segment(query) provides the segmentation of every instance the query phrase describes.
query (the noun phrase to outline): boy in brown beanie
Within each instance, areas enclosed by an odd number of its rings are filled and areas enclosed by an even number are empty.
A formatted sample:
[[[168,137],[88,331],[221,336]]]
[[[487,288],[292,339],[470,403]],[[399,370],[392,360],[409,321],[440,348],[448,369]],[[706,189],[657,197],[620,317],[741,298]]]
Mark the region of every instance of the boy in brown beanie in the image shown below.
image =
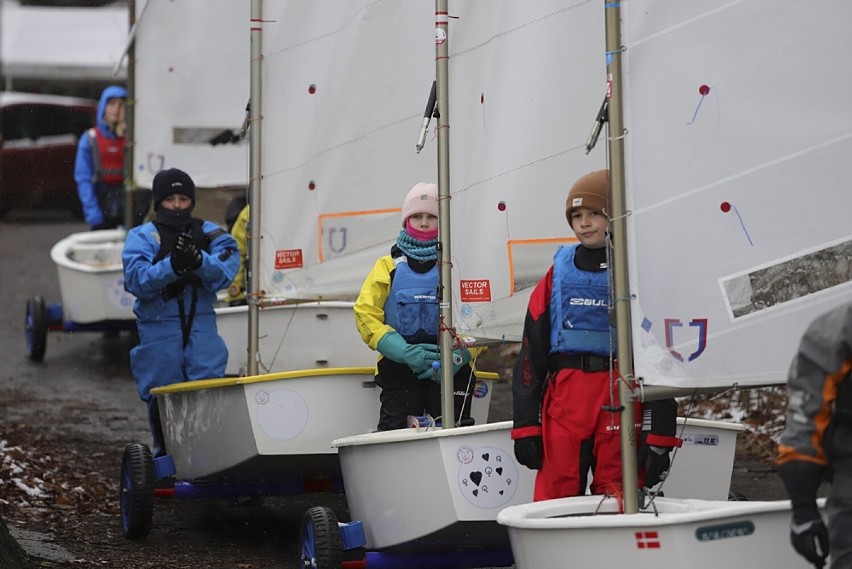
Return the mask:
[[[619,377],[615,359],[615,339],[609,315],[610,297],[608,279],[608,171],[599,170],[580,177],[570,190],[566,204],[566,217],[580,244],[559,248],[553,264],[531,295],[526,316],[521,350],[513,374],[513,437],[517,461],[538,472],[534,492],[535,501],[585,494],[589,469],[593,473],[592,494],[620,493],[623,487],[619,425],[621,416],[616,381]],[[639,485],[649,488],[657,484],[669,467],[668,451],[679,443],[675,435],[676,402],[668,400],[646,404],[639,459]],[[642,406],[636,404],[636,417],[642,417]]]

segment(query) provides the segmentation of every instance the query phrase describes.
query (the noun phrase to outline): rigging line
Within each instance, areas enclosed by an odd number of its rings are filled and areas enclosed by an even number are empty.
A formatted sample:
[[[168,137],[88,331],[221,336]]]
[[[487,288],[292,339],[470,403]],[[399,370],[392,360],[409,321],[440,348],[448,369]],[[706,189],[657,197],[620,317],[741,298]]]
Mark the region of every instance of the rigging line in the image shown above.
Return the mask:
[[[637,215],[686,199],[736,180],[768,169],[794,159],[799,158],[852,139],[852,132],[850,132],[811,146],[763,163],[698,187],[680,192],[676,195],[635,211]]]
[[[732,207],[738,219],[742,229],[749,243],[753,248],[754,244],[747,229],[740,213],[737,207],[732,204]]]
[[[458,417],[453,417],[457,425],[461,421],[464,411],[467,406],[469,401],[473,394],[472,393],[471,387],[474,376],[475,378],[474,367],[478,356],[473,358],[470,362],[470,366],[471,370],[468,379],[464,397],[462,403]]]
[[[692,411],[691,410],[695,402],[696,392],[692,392],[694,393],[689,397],[687,406],[684,412],[684,420],[680,428],[679,438],[683,440],[684,435],[688,419]],[[669,467],[669,472],[674,467],[678,451],[680,447],[675,447],[672,451]],[[660,484],[659,491],[659,495],[662,495],[668,476],[664,477]],[[651,504],[658,494],[656,494],[651,498]]]
[[[257,355],[258,363],[266,370],[266,374],[270,372],[270,368],[277,360],[278,356],[281,351],[288,332],[295,318],[296,311],[298,308],[294,306],[291,311],[290,317],[281,334],[281,338],[275,351],[272,356],[272,361],[270,366],[264,366],[260,360],[260,352],[259,349]]]
[[[625,214],[622,216],[615,217],[609,218],[613,221],[624,219],[625,219],[632,216],[632,210],[625,210]]]
[[[626,52],[628,47],[622,45],[618,50],[612,51],[605,51],[606,61],[606,66],[609,67],[615,55]]]
[[[607,268],[607,298],[608,304],[607,311],[610,322],[614,316],[613,312],[615,304],[615,298],[614,294],[615,288],[613,271],[611,270],[613,265],[613,243],[610,238],[611,234],[612,221],[607,212],[603,211],[608,220],[605,235],[605,248]],[[613,335],[609,334],[609,379],[608,383],[609,393],[609,403],[611,409],[618,409],[615,403],[617,396],[617,386],[620,378],[615,378],[613,362],[614,360],[613,355],[617,350],[617,346],[613,344]],[[610,413],[610,427],[615,428],[615,413]],[[619,401],[620,406],[624,405],[624,401]]]
[[[625,139],[627,134],[629,134],[629,130],[625,128],[624,128],[621,135],[617,137],[611,137],[607,135],[605,140],[612,141],[618,141],[623,140]]]

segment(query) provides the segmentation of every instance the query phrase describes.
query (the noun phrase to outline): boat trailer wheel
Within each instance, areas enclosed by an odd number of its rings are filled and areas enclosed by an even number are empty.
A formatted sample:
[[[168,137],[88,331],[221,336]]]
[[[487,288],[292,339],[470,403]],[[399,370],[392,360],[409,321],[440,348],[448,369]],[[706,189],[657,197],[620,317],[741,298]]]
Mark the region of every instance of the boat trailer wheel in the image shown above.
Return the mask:
[[[44,300],[41,296],[36,295],[29,299],[26,306],[25,332],[27,345],[30,359],[34,361],[41,361],[45,355],[48,327],[48,315]]]
[[[342,567],[342,553],[340,536],[337,517],[330,508],[318,506],[308,509],[303,517],[300,534],[301,554],[301,567],[305,569],[338,569]]]
[[[126,538],[135,540],[144,538],[148,535],[152,523],[154,492],[154,477],[153,460],[150,449],[146,445],[139,443],[131,443],[125,447],[122,462],[120,488],[120,496],[121,518],[123,533]]]

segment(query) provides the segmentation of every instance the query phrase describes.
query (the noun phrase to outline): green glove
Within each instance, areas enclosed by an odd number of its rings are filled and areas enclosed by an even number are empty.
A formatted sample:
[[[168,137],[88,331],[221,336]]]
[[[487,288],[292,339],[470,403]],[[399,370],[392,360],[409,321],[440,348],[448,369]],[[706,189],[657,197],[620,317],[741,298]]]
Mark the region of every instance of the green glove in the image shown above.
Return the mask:
[[[436,382],[441,383],[442,379],[440,372],[440,361],[436,361],[432,363],[429,369],[423,371],[418,374],[418,379],[425,380],[431,380]]]
[[[377,350],[384,356],[395,362],[407,365],[413,372],[420,374],[428,370],[431,374],[432,362],[439,360],[438,346],[434,344],[410,344],[396,332],[390,332],[381,338],[377,345]]]
[[[470,362],[472,357],[470,351],[465,347],[463,346],[453,351],[453,375],[457,374],[459,370]]]

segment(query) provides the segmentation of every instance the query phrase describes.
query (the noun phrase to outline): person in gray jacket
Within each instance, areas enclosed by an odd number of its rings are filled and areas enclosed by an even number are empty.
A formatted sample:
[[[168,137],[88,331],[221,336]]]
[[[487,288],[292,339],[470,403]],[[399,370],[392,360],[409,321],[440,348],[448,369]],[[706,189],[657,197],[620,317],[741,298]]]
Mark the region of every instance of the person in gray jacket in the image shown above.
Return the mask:
[[[849,379],[852,368],[852,302],[817,317],[805,331],[791,366],[787,386],[789,397],[785,428],[779,444],[779,469],[792,504],[791,542],[796,551],[818,568],[822,568],[830,557],[830,569],[852,569],[852,383]],[[823,481],[827,481],[826,525],[817,506],[817,495]]]

